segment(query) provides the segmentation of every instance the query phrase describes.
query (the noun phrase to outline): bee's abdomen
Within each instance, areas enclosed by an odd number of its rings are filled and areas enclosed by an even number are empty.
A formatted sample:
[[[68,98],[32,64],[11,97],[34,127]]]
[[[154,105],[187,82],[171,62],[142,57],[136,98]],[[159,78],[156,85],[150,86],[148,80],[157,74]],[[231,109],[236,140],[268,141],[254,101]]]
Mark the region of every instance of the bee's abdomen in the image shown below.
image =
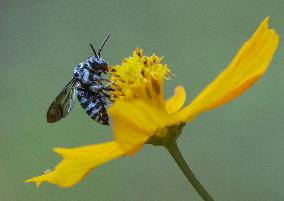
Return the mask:
[[[105,125],[109,125],[109,119],[105,105],[106,105],[106,101],[104,95],[103,95],[100,93],[95,93],[91,91],[88,91],[82,88],[78,88],[77,92],[77,96],[80,103],[83,108],[90,117],[94,120],[101,124]]]

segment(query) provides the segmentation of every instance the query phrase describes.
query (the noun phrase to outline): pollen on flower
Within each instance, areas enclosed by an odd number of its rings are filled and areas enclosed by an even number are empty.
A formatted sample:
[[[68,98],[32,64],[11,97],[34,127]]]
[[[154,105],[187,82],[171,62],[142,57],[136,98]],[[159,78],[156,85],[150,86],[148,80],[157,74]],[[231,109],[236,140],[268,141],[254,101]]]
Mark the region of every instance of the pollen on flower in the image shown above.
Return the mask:
[[[118,65],[110,68],[111,77],[110,80],[112,84],[112,87],[114,90],[111,95],[111,99],[114,101],[118,100],[118,99],[130,101],[133,99],[141,98],[144,99],[151,99],[159,97],[163,97],[162,91],[163,87],[163,80],[166,78],[170,78],[172,75],[167,65],[159,63],[163,59],[154,54],[150,57],[144,56],[141,49],[137,48],[133,53],[133,57],[125,58],[121,65]]]

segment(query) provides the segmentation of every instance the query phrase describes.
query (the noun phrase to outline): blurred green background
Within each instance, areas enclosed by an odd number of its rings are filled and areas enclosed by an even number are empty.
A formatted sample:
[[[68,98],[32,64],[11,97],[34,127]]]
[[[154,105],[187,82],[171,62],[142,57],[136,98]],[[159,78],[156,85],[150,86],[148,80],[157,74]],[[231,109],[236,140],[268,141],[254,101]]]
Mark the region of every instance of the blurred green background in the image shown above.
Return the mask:
[[[284,1],[250,0],[226,1],[199,0],[169,1],[162,0],[148,1],[116,1],[112,0],[98,1],[91,0],[81,1],[62,1],[2,0],[0,7],[0,56],[1,60],[0,87],[1,96],[0,169],[0,201],[170,201],[201,200],[164,149],[147,145],[134,157],[127,157],[113,161],[98,168],[76,186],[68,189],[62,189],[45,183],[38,189],[32,184],[23,183],[25,179],[38,175],[48,168],[52,168],[61,159],[52,151],[52,147],[72,147],[103,142],[112,139],[111,127],[104,127],[97,124],[89,118],[77,103],[70,116],[56,124],[47,124],[45,118],[46,112],[51,102],[72,76],[74,66],[92,54],[88,44],[92,41],[97,47],[107,34],[111,32],[111,37],[103,51],[103,57],[112,65],[121,63],[122,59],[132,54],[134,48],[141,47],[147,55],[154,53],[165,57],[164,62],[168,64],[176,76],[174,80],[166,82],[166,97],[171,94],[175,85],[185,85],[188,93],[188,102],[226,66],[243,43],[254,31],[265,16],[270,15],[270,25],[275,28],[282,37],[284,36]],[[275,201],[284,200],[284,134],[283,112],[284,60],[282,56],[283,49],[281,44],[268,72],[253,88],[236,100],[222,107],[204,114],[185,128],[184,132],[178,141],[185,157],[200,180],[216,200],[226,201],[230,200],[257,201],[264,200]]]

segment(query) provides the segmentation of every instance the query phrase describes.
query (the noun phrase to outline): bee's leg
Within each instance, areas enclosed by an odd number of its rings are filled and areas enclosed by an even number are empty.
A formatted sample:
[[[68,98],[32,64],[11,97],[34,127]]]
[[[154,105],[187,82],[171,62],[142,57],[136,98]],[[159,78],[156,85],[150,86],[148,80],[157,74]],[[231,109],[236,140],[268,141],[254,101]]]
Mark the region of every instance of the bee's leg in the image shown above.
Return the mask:
[[[94,81],[95,80],[103,81],[110,82],[109,80],[98,75],[94,74],[93,77]]]
[[[101,78],[101,80],[106,82],[110,82],[110,80],[105,78]]]
[[[102,90],[103,86],[101,85],[93,85],[89,87],[90,90],[94,92],[98,92],[98,91]]]
[[[114,89],[109,86],[108,87],[104,87],[103,90],[108,91],[114,91]]]
[[[99,92],[104,95],[103,96],[107,98],[109,101],[111,97],[111,95],[103,91]]]
[[[104,85],[106,86],[102,85],[93,85],[89,87],[90,90],[94,92],[102,91],[103,90],[108,91],[112,91],[115,89],[112,89],[110,85]]]

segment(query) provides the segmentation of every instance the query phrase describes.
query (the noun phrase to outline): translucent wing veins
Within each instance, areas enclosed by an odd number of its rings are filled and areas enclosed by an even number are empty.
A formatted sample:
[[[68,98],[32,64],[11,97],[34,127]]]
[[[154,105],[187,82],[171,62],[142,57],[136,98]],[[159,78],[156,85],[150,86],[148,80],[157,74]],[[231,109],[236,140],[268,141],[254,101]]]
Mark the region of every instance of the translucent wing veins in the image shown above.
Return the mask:
[[[60,93],[55,99],[50,106],[47,112],[47,122],[52,123],[56,122],[65,117],[71,112],[73,106],[76,88],[76,83],[74,77],[64,88]]]

